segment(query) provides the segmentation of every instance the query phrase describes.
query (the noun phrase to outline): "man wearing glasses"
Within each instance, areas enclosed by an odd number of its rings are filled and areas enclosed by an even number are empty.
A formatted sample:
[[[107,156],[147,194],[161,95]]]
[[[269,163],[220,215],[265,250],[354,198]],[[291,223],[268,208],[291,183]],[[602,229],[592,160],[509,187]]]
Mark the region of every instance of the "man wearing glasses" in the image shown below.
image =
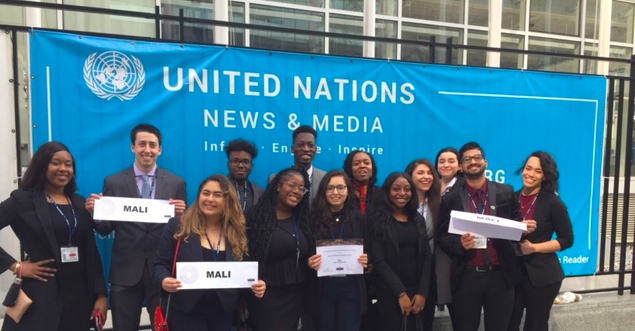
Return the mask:
[[[256,158],[258,151],[255,145],[247,140],[240,139],[229,142],[225,150],[227,154],[228,158],[229,179],[235,187],[237,192],[240,204],[243,211],[256,204],[264,192],[262,188],[256,184],[249,181],[249,176],[253,168],[253,159]]]
[[[513,188],[508,185],[488,181],[484,173],[488,164],[483,150],[477,143],[471,142],[464,145],[459,152],[459,160],[466,180],[457,188],[443,196],[439,214],[440,227],[437,236],[438,245],[452,258],[451,274],[451,285],[453,296],[453,329],[460,331],[475,330],[479,328],[482,309],[484,313],[484,322],[486,331],[503,331],[507,329],[514,302],[514,287],[522,277],[512,242],[508,240],[480,238],[468,233],[461,235],[448,233],[451,211],[455,210],[495,216],[522,221],[519,202],[515,197]],[[535,229],[535,221],[528,221],[528,233]]]

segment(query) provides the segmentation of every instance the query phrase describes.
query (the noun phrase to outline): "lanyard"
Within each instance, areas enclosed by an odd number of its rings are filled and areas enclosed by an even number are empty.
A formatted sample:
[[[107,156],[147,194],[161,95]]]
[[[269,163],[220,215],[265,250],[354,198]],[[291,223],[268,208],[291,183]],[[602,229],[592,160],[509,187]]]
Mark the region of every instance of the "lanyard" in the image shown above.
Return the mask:
[[[244,212],[247,206],[248,194],[247,180],[245,180],[244,185],[244,197],[242,203],[242,208]],[[235,182],[235,185],[237,193],[239,192],[238,188],[238,184],[239,183]],[[238,194],[239,201],[241,200],[240,198],[240,194]]]
[[[299,263],[300,251],[300,239],[298,227],[297,220],[294,216],[293,218],[293,222],[295,234],[290,233],[289,231],[280,225],[279,221],[278,220],[278,225],[282,230],[286,232],[294,238],[296,242],[296,271],[297,273]]]
[[[342,239],[345,225],[345,220],[341,222],[339,237],[339,239]],[[331,229],[332,239],[335,240],[335,235],[332,228]]]
[[[529,206],[529,207],[524,216],[523,215],[523,220],[526,220],[533,208],[534,208],[536,200],[537,200],[538,195],[537,193],[533,200]],[[521,195],[520,196],[519,194],[518,201],[522,208]]]
[[[152,183],[151,188],[149,194],[150,198],[152,198],[152,195],[156,184],[156,180],[155,176],[157,172],[155,171],[154,175],[147,175],[150,180],[150,178],[152,179]],[[142,198],[142,195],[140,190],[139,193],[139,198]],[[142,188],[143,186],[143,178],[142,180]],[[140,177],[142,176],[138,176],[136,177]]]
[[[68,198],[67,196],[67,199],[73,215],[74,221],[74,226],[71,228],[70,222],[66,216],[61,210],[57,204],[51,196],[46,192],[44,192],[47,197],[53,204],[58,211],[64,219],[67,225],[67,228],[69,236],[69,246],[71,246],[71,239],[73,235],[77,228],[77,218],[72,204]]]
[[[485,213],[489,195],[489,189],[485,197],[485,201],[483,203],[483,210],[481,211],[479,211],[476,203],[474,200],[474,199],[471,194],[468,194],[469,197],[473,206],[476,211],[477,215],[478,214],[484,215]]]
[[[214,261],[218,261],[218,257],[219,255],[221,242],[222,236],[222,231],[223,229],[221,225],[218,241],[216,251],[214,251],[214,249],[209,238],[206,232],[205,236],[207,240],[211,250]]]

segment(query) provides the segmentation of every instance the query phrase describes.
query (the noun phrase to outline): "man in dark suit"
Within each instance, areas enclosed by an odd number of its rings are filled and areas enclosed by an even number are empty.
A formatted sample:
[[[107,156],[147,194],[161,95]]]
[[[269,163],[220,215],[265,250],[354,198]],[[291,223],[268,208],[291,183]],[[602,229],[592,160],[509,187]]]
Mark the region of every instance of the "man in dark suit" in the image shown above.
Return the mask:
[[[316,142],[317,138],[317,131],[308,125],[302,125],[295,129],[292,136],[293,140],[293,144],[291,150],[294,156],[294,166],[301,166],[307,171],[311,187],[310,188],[310,201],[312,202],[322,179],[326,173],[325,171],[319,169],[312,165],[312,162],[317,152],[317,146]],[[269,178],[269,182],[274,178],[275,174],[271,174]]]
[[[454,210],[496,216],[514,220],[522,221],[519,203],[514,197],[514,189],[510,186],[486,180],[485,173],[488,164],[483,149],[477,144],[472,142],[464,145],[459,152],[459,160],[466,180],[460,186],[443,196],[439,214],[440,225],[437,235],[438,245],[452,258],[451,275],[451,285],[453,296],[453,325],[457,331],[476,331],[479,327],[482,309],[484,313],[485,330],[490,331],[502,331],[507,329],[514,302],[514,286],[520,281],[522,276],[512,242],[508,240],[480,238],[468,233],[460,235],[448,233],[451,211]],[[528,231],[532,231],[536,222],[528,225]]]
[[[264,191],[260,186],[250,181],[249,176],[253,168],[253,159],[255,159],[258,153],[256,146],[251,142],[241,139],[237,139],[229,143],[225,150],[228,157],[229,179],[235,187],[237,192],[242,210],[246,210],[258,202]]]
[[[111,306],[113,317],[113,329],[123,331],[138,330],[141,310],[144,300],[152,322],[155,308],[159,305],[160,287],[152,281],[152,266],[156,257],[158,241],[165,225],[153,223],[127,222],[112,222],[95,220],[98,233],[104,236],[115,230],[115,239],[113,244],[109,279],[111,286]],[[140,124],[133,129],[131,135],[131,150],[136,155],[133,166],[106,178],[104,183],[103,196],[158,199],[168,200],[174,205],[176,215],[181,216],[185,210],[187,198],[185,180],[162,168],[157,167],[157,158],[162,152],[162,136],[157,128],[148,124]],[[94,200],[100,196],[92,193],[86,203],[86,207],[91,213],[94,209]]]

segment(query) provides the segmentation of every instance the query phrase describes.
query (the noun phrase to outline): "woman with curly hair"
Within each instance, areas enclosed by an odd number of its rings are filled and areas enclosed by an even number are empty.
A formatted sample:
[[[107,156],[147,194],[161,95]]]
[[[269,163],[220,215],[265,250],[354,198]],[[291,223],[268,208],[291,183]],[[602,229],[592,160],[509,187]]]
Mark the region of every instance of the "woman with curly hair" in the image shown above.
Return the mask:
[[[316,240],[363,239],[367,238],[366,223],[362,220],[357,197],[351,192],[353,188],[351,182],[344,172],[339,170],[334,170],[327,173],[322,180],[313,203],[312,214],[312,227]],[[366,288],[363,275],[347,275],[343,277],[331,277],[311,278],[311,288],[315,293],[313,300],[317,302],[317,308],[312,311],[317,323],[317,331],[348,331],[359,330],[362,316],[366,311]],[[309,258],[309,266],[317,271],[321,265],[321,255],[315,254]],[[367,268],[368,256],[364,253],[356,259],[363,267]],[[365,245],[368,240],[364,240]]]
[[[377,179],[377,169],[376,164],[371,154],[364,151],[357,150],[349,153],[344,161],[343,170],[352,182],[353,186],[351,193],[354,193],[359,199],[361,213],[365,215],[372,198],[378,195],[380,190],[379,187],[375,186]]]
[[[249,310],[255,330],[272,330],[289,331],[296,330],[304,302],[305,283],[309,270],[307,261],[314,244],[310,228],[309,203],[308,189],[310,185],[306,170],[299,168],[290,168],[281,171],[272,179],[258,203],[247,212],[247,217],[249,247],[252,259],[259,262],[259,275],[267,284],[267,291],[261,300],[249,300]]]
[[[431,272],[431,254],[424,217],[417,211],[419,203],[416,186],[408,174],[396,172],[389,175],[381,189],[382,193],[379,199],[373,201],[376,205],[367,216],[371,219],[373,237],[371,251],[376,274],[380,315],[382,330],[399,330],[407,318],[407,330],[415,330],[418,324],[422,323],[419,313],[423,311],[429,291]]]
[[[195,290],[179,291],[182,282],[172,276],[173,272],[172,268],[177,242],[181,241],[177,258],[178,262],[199,262],[240,261],[245,259],[248,255],[245,221],[235,188],[225,176],[217,174],[206,179],[200,184],[196,200],[181,218],[177,217],[170,219],[159,241],[156,259],[153,266],[155,283],[161,284],[163,291],[172,294],[169,304],[168,323],[170,329],[194,331],[228,331],[232,328],[233,318],[238,306],[240,290],[236,289]],[[256,297],[262,297],[267,286],[261,279],[252,284],[252,291]],[[163,300],[164,308],[167,301]]]

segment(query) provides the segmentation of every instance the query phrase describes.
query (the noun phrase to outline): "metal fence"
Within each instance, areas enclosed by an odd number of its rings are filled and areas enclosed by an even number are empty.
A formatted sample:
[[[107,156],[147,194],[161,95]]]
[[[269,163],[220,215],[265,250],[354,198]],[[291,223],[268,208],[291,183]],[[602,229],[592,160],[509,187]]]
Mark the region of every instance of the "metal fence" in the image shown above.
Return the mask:
[[[0,0],[0,5],[38,8],[47,10],[116,16],[151,20],[154,24],[156,38],[140,37],[82,31],[65,31],[79,34],[154,41],[159,42],[179,42],[198,43],[185,38],[185,28],[187,24],[255,30],[331,38],[378,42],[383,43],[416,45],[427,49],[427,63],[440,63],[453,65],[453,54],[463,50],[545,56],[613,63],[625,63],[630,65],[628,77],[616,76],[607,76],[608,87],[603,167],[599,249],[599,259],[597,275],[619,275],[616,286],[589,290],[579,289],[580,293],[615,291],[621,295],[627,290],[635,295],[635,279],[632,266],[633,256],[632,246],[635,242],[634,219],[628,216],[635,213],[635,197],[631,198],[631,173],[635,166],[633,127],[635,111],[635,74],[633,67],[635,56],[626,59],[564,54],[550,52],[488,47],[454,44],[451,38],[439,42],[433,37],[428,40],[407,40],[296,29],[185,17],[181,8],[178,15],[166,15],[161,13],[160,7],[155,7],[155,13],[129,11],[51,3],[8,0]],[[15,100],[14,104],[16,136],[16,150],[20,153],[20,75],[18,71],[18,36],[22,33],[28,33],[31,27],[0,24],[0,28],[12,36],[13,78]],[[161,26],[167,22],[177,23],[179,39],[161,39]],[[23,165],[19,154],[17,157],[16,178],[21,178]],[[443,60],[436,58],[437,50],[442,50],[446,53]],[[625,283],[627,273],[631,276],[630,284]]]

